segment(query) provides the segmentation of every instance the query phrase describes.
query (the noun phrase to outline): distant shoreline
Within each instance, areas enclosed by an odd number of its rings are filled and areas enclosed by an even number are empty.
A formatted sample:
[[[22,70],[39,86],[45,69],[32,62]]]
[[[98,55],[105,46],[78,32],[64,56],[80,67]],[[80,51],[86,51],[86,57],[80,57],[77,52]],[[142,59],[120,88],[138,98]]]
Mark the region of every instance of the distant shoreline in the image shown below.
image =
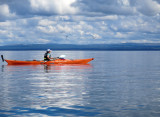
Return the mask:
[[[58,50],[54,49],[53,51],[160,51],[160,50],[155,50],[151,49],[147,50],[135,50],[137,49],[129,50],[119,50],[121,49],[117,50]],[[27,49],[29,50],[0,50],[1,51],[47,51],[45,50],[33,50],[29,49],[31,50]]]
[[[17,45],[10,45],[0,46],[0,51],[44,51],[48,49],[48,48],[52,50],[61,51],[160,51],[160,44],[153,43],[155,44],[149,43],[139,43],[141,44],[133,43],[122,43],[120,44],[92,44],[84,45],[68,44],[31,44],[25,45],[21,44]]]

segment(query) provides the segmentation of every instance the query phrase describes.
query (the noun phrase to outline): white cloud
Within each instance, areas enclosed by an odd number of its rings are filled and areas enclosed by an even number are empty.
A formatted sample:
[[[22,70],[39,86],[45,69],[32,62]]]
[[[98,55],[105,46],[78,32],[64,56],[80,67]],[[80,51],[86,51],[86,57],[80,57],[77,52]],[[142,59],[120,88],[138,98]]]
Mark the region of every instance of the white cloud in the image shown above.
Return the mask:
[[[5,20],[3,19],[15,17],[15,14],[14,13],[10,13],[10,10],[7,4],[4,4],[0,5],[0,20]]]
[[[74,14],[76,13],[78,9],[73,6],[72,4],[77,1],[75,0],[30,0],[31,6],[34,12],[42,13],[55,14]]]
[[[39,21],[38,24],[39,25],[44,26],[48,26],[54,24],[54,21],[51,21],[47,19],[43,19]]]
[[[83,11],[83,14],[94,16],[107,15],[131,15],[135,14],[135,9],[132,7],[130,7],[130,4],[128,0],[103,0],[99,1],[87,0],[88,1],[84,0],[78,0],[77,5],[78,6],[79,6],[82,14]]]
[[[129,0],[118,0],[118,3],[124,5],[125,6],[129,6],[130,5]]]
[[[87,38],[96,39],[100,39],[101,37],[101,36],[95,33],[89,32],[84,33],[90,37]]]
[[[50,25],[51,26],[45,26],[47,27],[41,26],[37,26],[37,29],[44,33],[50,34],[48,33],[54,33],[58,32],[56,28]]]
[[[117,26],[113,25],[111,25],[111,29],[115,31],[119,30],[118,29]]]
[[[0,27],[7,27],[11,25],[11,23],[7,21],[5,22],[0,22]]]
[[[13,39],[15,43],[46,43],[50,42],[63,43],[99,43],[103,42],[107,43],[126,42],[145,42],[145,40],[148,42],[159,42],[158,39],[160,39],[160,17],[159,13],[160,8],[158,0],[120,0],[102,0],[98,1],[92,0],[30,0],[26,2],[26,0],[21,0],[21,2],[18,0],[8,2],[4,0],[0,4],[0,40],[4,39],[3,43],[13,43]],[[26,7],[23,9],[21,8]]]
[[[2,5],[0,5],[0,12],[1,10],[0,15],[3,16],[8,16],[10,13],[8,5],[4,4]]]
[[[124,38],[128,37],[128,35],[120,32],[116,32],[115,37],[118,38]]]
[[[121,41],[121,43],[160,43],[160,41],[153,41],[155,40],[151,41],[153,40],[139,39],[141,40],[129,40]]]
[[[14,34],[10,32],[7,36],[9,38],[13,38],[14,36]]]
[[[5,30],[0,30],[0,34],[6,34],[8,32]]]
[[[40,39],[42,38],[36,40],[38,44],[39,42],[40,44],[43,43],[43,44],[48,43],[51,41],[47,39]]]
[[[72,16],[72,19],[75,21],[98,21],[111,20],[117,20],[118,18],[118,16],[116,15],[111,15],[99,16],[89,17],[91,16],[87,16],[75,15],[77,16]]]
[[[84,31],[82,30],[78,30],[78,31],[82,37],[84,35]]]
[[[71,27],[68,26],[70,25],[57,25],[56,28],[59,32],[67,33],[71,33],[72,31]]]
[[[57,21],[62,21],[69,20],[71,18],[69,16],[63,15],[59,15],[61,16],[56,16],[53,18]]]
[[[95,34],[90,34],[92,35],[94,39],[100,39],[102,37],[100,35],[93,33]]]
[[[144,0],[146,1],[142,0],[136,0],[133,2],[131,2],[135,7],[137,10],[139,12],[145,15],[152,16],[154,16],[160,13],[160,5],[157,1],[153,0]]]

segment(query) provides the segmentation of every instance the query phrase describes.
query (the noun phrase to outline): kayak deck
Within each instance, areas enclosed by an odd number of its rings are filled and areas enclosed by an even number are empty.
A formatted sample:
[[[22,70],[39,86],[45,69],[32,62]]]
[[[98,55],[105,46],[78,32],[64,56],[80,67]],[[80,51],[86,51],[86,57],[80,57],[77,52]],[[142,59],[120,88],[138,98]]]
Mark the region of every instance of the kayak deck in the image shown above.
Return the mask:
[[[5,60],[8,64],[9,65],[35,65],[44,64],[48,65],[55,64],[86,64],[91,61],[95,59],[93,58],[89,58],[87,59],[77,59],[73,60],[69,59],[58,59],[50,61],[46,61],[40,60],[41,61],[37,60],[26,61],[12,60],[6,60],[5,58]]]

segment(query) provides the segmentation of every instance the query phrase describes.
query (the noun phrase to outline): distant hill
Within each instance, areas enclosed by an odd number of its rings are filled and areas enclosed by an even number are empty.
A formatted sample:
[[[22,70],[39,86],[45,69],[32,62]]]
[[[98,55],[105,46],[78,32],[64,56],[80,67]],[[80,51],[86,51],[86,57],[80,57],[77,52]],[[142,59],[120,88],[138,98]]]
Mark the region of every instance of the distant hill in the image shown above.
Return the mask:
[[[123,43],[119,44],[92,44],[84,45],[68,44],[31,44],[25,45],[21,44],[17,45],[10,45],[0,46],[0,50],[45,50],[49,48],[49,49],[56,50],[160,50],[160,44],[144,43]]]

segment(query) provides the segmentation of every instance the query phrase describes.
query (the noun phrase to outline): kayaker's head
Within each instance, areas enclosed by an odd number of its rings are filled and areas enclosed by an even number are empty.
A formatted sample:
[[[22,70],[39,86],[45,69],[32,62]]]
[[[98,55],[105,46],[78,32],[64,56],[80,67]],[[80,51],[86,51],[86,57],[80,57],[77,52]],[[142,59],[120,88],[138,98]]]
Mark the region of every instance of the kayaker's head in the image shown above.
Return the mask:
[[[52,51],[49,49],[47,49],[48,54],[50,52]]]

